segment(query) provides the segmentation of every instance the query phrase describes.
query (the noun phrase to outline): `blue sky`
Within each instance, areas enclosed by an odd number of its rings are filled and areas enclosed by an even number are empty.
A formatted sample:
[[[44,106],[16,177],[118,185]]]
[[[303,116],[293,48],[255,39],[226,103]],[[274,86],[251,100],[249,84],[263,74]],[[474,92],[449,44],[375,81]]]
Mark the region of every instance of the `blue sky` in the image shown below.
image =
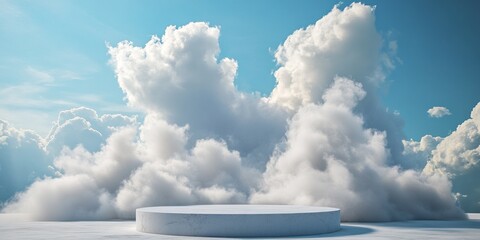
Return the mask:
[[[311,205],[328,204],[343,209],[342,219],[352,221],[383,221],[413,219],[445,219],[466,217],[458,206],[470,212],[480,212],[478,183],[480,167],[480,84],[478,80],[480,63],[478,2],[461,1],[368,1],[360,3],[329,1],[26,1],[0,0],[0,201],[12,200],[3,208],[8,212],[26,211],[43,220],[86,220],[120,218],[132,219],[138,206],[204,203],[274,203]],[[33,129],[43,137],[21,129]]]
[[[276,82],[271,72],[277,69],[272,53],[294,30],[308,26],[329,12],[339,1],[125,1],[9,1],[1,0],[0,5],[0,52],[0,118],[9,121],[16,127],[31,128],[46,135],[58,112],[72,107],[85,106],[95,109],[101,113],[136,113],[127,107],[109,62],[106,44],[115,44],[123,40],[128,40],[141,47],[154,35],[162,36],[166,26],[173,25],[181,26],[193,21],[204,21],[221,28],[220,46],[221,56],[236,59],[239,65],[238,74],[235,84],[239,90],[247,92],[259,92],[264,95],[268,95]],[[399,112],[405,123],[404,131],[405,137],[417,139],[426,134],[445,136],[468,118],[471,110],[480,99],[480,81],[478,77],[480,73],[480,31],[476,25],[480,20],[480,16],[475,12],[479,4],[473,1],[364,1],[368,4],[376,5],[376,25],[385,40],[395,40],[398,44],[396,68],[388,75],[384,86],[380,89],[384,104],[390,110]],[[451,110],[452,115],[437,119],[428,117],[427,110],[434,106],[444,106]],[[351,1],[344,1],[343,6],[349,5]]]

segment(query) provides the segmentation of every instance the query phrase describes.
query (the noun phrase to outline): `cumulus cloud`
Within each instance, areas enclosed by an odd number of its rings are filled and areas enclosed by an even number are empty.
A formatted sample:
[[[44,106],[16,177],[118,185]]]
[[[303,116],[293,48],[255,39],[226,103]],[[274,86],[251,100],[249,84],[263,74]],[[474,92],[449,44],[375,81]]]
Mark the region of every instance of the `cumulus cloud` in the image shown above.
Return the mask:
[[[386,144],[385,133],[370,129],[365,129],[363,119],[352,112],[356,103],[366,95],[359,84],[346,79],[337,78],[331,88],[327,90],[323,97],[324,103],[319,105],[313,104],[302,107],[293,117],[286,135],[285,147],[273,156],[264,175],[263,188],[252,196],[252,203],[282,203],[308,205],[333,206],[342,209],[342,221],[385,221],[402,219],[429,218],[437,219],[462,217],[463,213],[455,205],[455,200],[450,194],[450,187],[448,179],[436,176],[429,178],[411,170],[402,172],[398,167],[389,167],[387,163],[388,149],[385,148]]]
[[[44,151],[44,142],[40,136],[31,131],[27,130],[17,129],[9,125],[7,122],[0,120],[0,203],[9,199],[17,192],[22,191],[29,185],[37,179],[46,175],[54,174],[48,167],[51,163],[51,159],[49,159]]]
[[[439,118],[449,115],[451,115],[451,112],[445,107],[437,106],[435,106],[427,110],[427,114],[428,113],[430,117]]]
[[[217,57],[220,51],[218,41],[220,31],[218,27],[211,27],[201,21],[180,27],[171,26],[166,29],[165,34],[160,38],[154,35],[144,48],[133,46],[131,42],[124,41],[113,47],[108,47],[114,69],[120,86],[125,93],[129,104],[160,115],[168,121],[182,126],[188,124],[191,142],[204,138],[220,138],[227,142],[230,147],[239,151],[249,164],[259,167],[265,164],[274,145],[283,135],[287,115],[283,109],[275,105],[267,103],[258,96],[237,91],[234,86],[234,79],[237,69],[237,61],[227,58],[219,60]]]
[[[390,150],[389,162],[396,164],[400,163],[402,159],[403,146],[402,142],[403,136],[402,129],[403,123],[399,116],[389,112],[382,105],[377,95],[378,87],[384,80],[386,72],[393,67],[394,59],[391,55],[395,53],[395,49],[382,52],[382,40],[375,27],[375,21],[374,8],[358,3],[354,3],[342,11],[335,6],[332,11],[312,25],[294,32],[277,50],[275,57],[280,67],[275,73],[277,84],[271,94],[269,101],[273,102],[293,111],[306,104],[323,102],[322,98],[325,91],[333,82],[336,76],[347,77],[362,84],[364,90],[367,94],[354,110],[363,116],[366,127],[376,129],[387,132],[387,146]]]
[[[419,142],[414,140],[404,141],[405,149],[404,153],[408,160],[408,163],[416,169],[423,170],[423,175],[440,175],[448,177],[452,183],[452,189],[455,193],[462,208],[468,212],[476,212],[480,211],[480,188],[477,187],[480,174],[480,166],[479,168],[480,154],[480,103],[473,108],[470,118],[458,126],[456,130],[446,137],[433,137],[430,135],[423,136]]]
[[[122,184],[123,179],[127,178],[140,164],[138,158],[136,158],[134,146],[135,130],[131,128],[123,128],[112,135],[107,142],[99,152],[92,154],[80,145],[74,149],[64,148],[59,157],[55,159],[54,164],[61,176],[57,178],[49,178],[36,182],[25,191],[17,196],[18,201],[7,206],[5,210],[20,212],[27,211],[33,219],[65,220],[78,219],[84,219],[89,220],[111,218],[116,216],[112,202],[112,197],[118,190]]]
[[[62,149],[66,147],[70,149],[80,146],[91,151],[98,151],[110,136],[114,132],[118,129],[127,126],[136,126],[136,118],[115,114],[105,114],[99,117],[93,109],[82,107],[59,112],[58,120],[54,125],[48,137],[44,139],[32,131],[14,128],[4,121],[0,121],[0,202],[4,202],[12,198],[16,192],[22,191],[36,180],[47,177],[51,177],[58,173],[54,166],[54,158],[58,157]],[[84,155],[79,155],[76,159],[83,159]]]
[[[434,137],[430,135],[426,135],[421,138],[422,139],[418,142],[412,139],[408,140],[403,140],[404,149],[403,153],[405,157],[402,165],[410,169],[422,170],[425,166],[427,162],[431,157],[432,152],[436,147],[444,138],[438,137]]]
[[[75,148],[77,145],[81,145],[89,151],[98,151],[107,138],[117,129],[126,126],[136,124],[136,117],[131,117],[118,114],[105,114],[99,117],[95,110],[84,107],[80,107],[63,111],[59,113],[58,119],[54,124],[49,134],[46,139],[46,149],[51,155],[56,156],[59,154],[63,147]]]
[[[453,182],[453,189],[461,194],[466,196],[460,199],[463,208],[469,211],[476,212],[480,211],[480,187],[477,186],[480,179],[480,105],[479,102],[473,109],[471,113],[471,118],[459,125],[456,130],[442,140],[431,153],[431,158],[428,162],[423,171],[426,174],[439,174],[449,176]]]
[[[225,142],[209,139],[197,140],[190,149],[186,146],[188,128],[168,124],[162,119],[155,115],[148,115],[140,134],[141,138],[137,145],[138,154],[143,158],[143,164],[125,183],[119,191],[115,202],[120,216],[130,218],[134,217],[134,210],[139,207],[157,205],[178,205],[198,203],[236,203],[245,202],[251,190],[256,184],[260,176],[258,170],[243,166],[239,152],[229,150]],[[150,147],[159,145],[160,149]]]
[[[125,127],[112,134],[100,151],[92,153],[80,145],[73,149],[64,148],[59,157],[54,160],[54,165],[61,175],[57,178],[48,178],[34,183],[23,193],[19,194],[16,200],[8,205],[4,210],[8,212],[28,211],[33,219],[64,220],[85,219],[134,218],[135,208],[153,205],[177,205],[199,203],[235,203],[246,202],[250,192],[260,177],[260,173],[255,169],[242,166],[240,155],[237,151],[230,151],[224,142],[212,139],[198,140],[192,148],[188,149],[185,145],[188,140],[186,132],[188,128],[167,124],[155,115],[148,115],[138,135],[135,127]],[[75,196],[81,192],[81,199]],[[174,141],[169,143],[170,138]]]
[[[279,47],[275,55],[280,68],[274,73],[278,83],[269,97],[239,92],[234,86],[237,64],[234,59],[217,59],[220,50],[218,42],[220,30],[205,23],[190,23],[181,27],[169,26],[162,37],[155,36],[142,48],[125,41],[109,48],[111,62],[120,86],[129,104],[145,110],[145,120],[137,125],[136,120],[128,117],[107,115],[100,117],[92,110],[82,108],[62,112],[47,140],[46,152],[56,156],[52,163],[58,175],[37,181],[7,205],[4,211],[28,211],[34,218],[52,220],[133,218],[135,208],[156,205],[176,205],[206,203],[284,203],[334,206],[342,208],[342,219],[352,221],[381,221],[407,219],[425,219],[464,218],[464,214],[455,204],[448,178],[441,174],[424,174],[414,170],[405,170],[397,165],[405,158],[399,117],[385,110],[375,92],[394,62],[382,50],[382,40],[375,28],[374,8],[356,2],[342,10],[337,7],[313,25],[296,31]]]
[[[21,193],[18,197],[19,201],[10,204],[3,210],[10,212],[28,213],[32,219],[41,220],[72,220],[77,219],[90,220],[112,218],[116,215],[110,214],[114,211],[109,210],[110,205],[106,204],[108,200],[108,194],[99,190],[93,179],[86,175],[75,175],[71,176],[65,176],[61,178],[49,178],[33,183],[26,192]]]
[[[281,105],[294,110],[306,104],[322,102],[322,94],[332,83],[336,75],[345,76],[360,82],[365,86],[376,85],[384,79],[375,76],[375,71],[379,66],[381,39],[375,28],[373,8],[360,4],[352,4],[343,11],[335,7],[332,11],[312,25],[294,32],[276,51],[275,58],[281,66],[275,73],[277,84],[271,94],[270,100]]]

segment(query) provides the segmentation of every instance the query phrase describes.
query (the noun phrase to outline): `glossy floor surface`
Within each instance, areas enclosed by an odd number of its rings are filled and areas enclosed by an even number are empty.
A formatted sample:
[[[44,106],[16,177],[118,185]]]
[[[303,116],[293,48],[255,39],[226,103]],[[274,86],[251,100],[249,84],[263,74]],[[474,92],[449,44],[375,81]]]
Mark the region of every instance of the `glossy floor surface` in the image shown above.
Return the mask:
[[[142,233],[135,230],[135,221],[87,221],[65,222],[41,222],[29,221],[20,215],[4,214],[0,214],[0,239],[4,240],[6,239],[188,239],[184,237]],[[396,239],[473,239],[478,240],[480,235],[480,214],[469,214],[470,220],[460,221],[412,221],[377,223],[341,223],[341,230],[334,233],[313,236],[289,237],[295,239]],[[206,239],[208,238],[190,237],[189,239]]]

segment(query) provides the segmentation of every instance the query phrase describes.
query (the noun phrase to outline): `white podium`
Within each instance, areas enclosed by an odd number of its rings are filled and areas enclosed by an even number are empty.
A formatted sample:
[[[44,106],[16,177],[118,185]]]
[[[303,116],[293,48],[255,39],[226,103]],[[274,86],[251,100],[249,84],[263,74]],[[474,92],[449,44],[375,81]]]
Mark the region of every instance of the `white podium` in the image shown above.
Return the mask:
[[[136,210],[136,226],[137,230],[142,232],[172,235],[196,236],[219,237],[277,237],[307,235],[313,235],[332,232],[336,231],[340,229],[340,210],[335,208],[288,205],[193,205],[191,206],[167,206],[140,208]]]

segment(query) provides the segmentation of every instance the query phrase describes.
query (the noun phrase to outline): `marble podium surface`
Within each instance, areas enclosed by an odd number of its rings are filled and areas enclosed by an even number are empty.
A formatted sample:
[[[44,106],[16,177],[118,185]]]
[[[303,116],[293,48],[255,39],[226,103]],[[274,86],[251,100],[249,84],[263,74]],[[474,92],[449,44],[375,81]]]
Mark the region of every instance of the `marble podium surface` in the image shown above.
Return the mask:
[[[142,232],[172,235],[195,236],[222,237],[274,237],[289,236],[312,235],[334,232],[340,229],[340,210],[335,208],[288,205],[194,205],[190,206],[167,206],[140,208],[136,210],[136,226],[137,230]]]

